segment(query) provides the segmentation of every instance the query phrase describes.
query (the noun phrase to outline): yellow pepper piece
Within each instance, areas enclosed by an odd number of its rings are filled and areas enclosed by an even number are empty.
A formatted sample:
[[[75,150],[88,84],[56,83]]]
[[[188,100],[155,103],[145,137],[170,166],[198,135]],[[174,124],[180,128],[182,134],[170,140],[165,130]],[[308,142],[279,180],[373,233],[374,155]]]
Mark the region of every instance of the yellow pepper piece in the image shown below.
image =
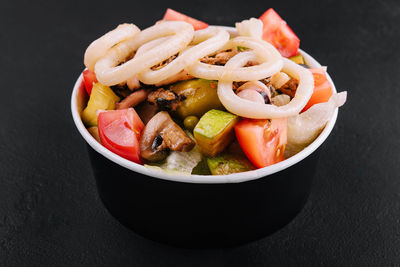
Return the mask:
[[[305,64],[305,62],[303,56],[300,54],[298,54],[294,56],[289,58],[291,60],[297,64]]]
[[[82,119],[86,126],[90,127],[91,126],[97,126],[97,116],[96,111],[100,109],[101,110],[111,110],[115,109],[115,103],[119,101],[120,99],[112,90],[110,87],[103,85],[99,83],[93,84],[93,86],[89,100],[87,106],[82,113]]]

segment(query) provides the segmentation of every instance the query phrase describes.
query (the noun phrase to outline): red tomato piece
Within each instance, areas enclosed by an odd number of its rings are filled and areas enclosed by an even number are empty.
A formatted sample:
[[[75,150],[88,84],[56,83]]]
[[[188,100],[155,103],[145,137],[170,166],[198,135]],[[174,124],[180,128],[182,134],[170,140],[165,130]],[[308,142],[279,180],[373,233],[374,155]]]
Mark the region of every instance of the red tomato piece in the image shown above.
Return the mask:
[[[259,19],[263,22],[263,39],[268,42],[275,46],[281,54],[281,55],[285,57],[289,57],[297,55],[300,43],[300,39],[296,35],[286,23],[274,10],[271,8],[261,15]]]
[[[284,160],[284,151],[287,141],[287,121],[286,117],[281,119],[264,120],[244,119],[235,125],[235,134],[242,149],[250,161],[258,168],[266,167]]]
[[[91,94],[91,89],[92,91],[93,84],[98,82],[96,76],[94,72],[87,69],[83,71],[83,78],[86,90],[89,95]]]
[[[208,27],[208,24],[199,20],[193,18],[178,12],[172,9],[168,8],[165,13],[163,19],[163,20],[176,21],[184,21],[190,23],[194,28],[194,30],[198,30],[203,29]]]
[[[98,119],[98,129],[100,138],[102,145],[111,151],[122,157],[137,163],[141,164],[142,162],[140,155],[139,139],[144,126],[144,125],[137,113],[132,107],[127,109],[106,111],[99,114]]]
[[[309,69],[313,75],[314,79],[314,90],[312,95],[305,107],[303,108],[302,112],[303,112],[310,108],[313,104],[328,102],[333,93],[332,91],[332,87],[326,76],[326,73],[324,69],[320,68],[316,69]]]

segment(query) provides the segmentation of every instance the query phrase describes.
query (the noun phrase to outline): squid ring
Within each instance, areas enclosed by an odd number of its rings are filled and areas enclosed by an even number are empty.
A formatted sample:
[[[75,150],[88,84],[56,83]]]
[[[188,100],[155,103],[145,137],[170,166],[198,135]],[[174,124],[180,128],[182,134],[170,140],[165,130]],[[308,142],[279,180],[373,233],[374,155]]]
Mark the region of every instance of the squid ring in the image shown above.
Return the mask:
[[[193,40],[190,44],[191,46],[181,52],[177,58],[162,68],[154,71],[150,69],[145,70],[139,74],[139,80],[147,84],[155,84],[181,72],[185,67],[194,63],[205,56],[213,53],[225,45],[229,39],[229,33],[224,29],[213,27],[209,27],[195,32]],[[150,48],[144,48],[145,44],[137,51],[137,56]],[[150,47],[159,44],[155,43],[150,43],[146,44]]]
[[[95,65],[95,71],[98,81],[105,85],[114,85],[123,82],[141,72],[169,58],[185,48],[193,40],[194,30],[191,24],[180,21],[167,21],[148,28],[142,31],[134,37],[118,44],[111,48]],[[137,50],[142,45],[156,39],[167,36],[171,36],[161,44],[152,48],[146,53],[136,56],[122,64],[126,58]]]
[[[227,110],[237,115],[249,118],[260,119],[268,119],[288,117],[296,115],[302,110],[307,103],[313,92],[314,84],[314,80],[311,72],[288,59],[283,59],[284,65],[281,71],[285,72],[299,81],[295,96],[288,104],[279,107],[270,104],[257,103],[241,98],[232,91],[232,81],[220,81],[218,84],[218,97]],[[247,55],[244,53],[240,53],[230,59],[225,66],[231,68],[243,66],[252,55]]]
[[[225,66],[210,65],[199,61],[191,65],[187,66],[186,71],[193,76],[205,79],[224,81],[240,81],[259,80],[272,75],[280,71],[283,65],[282,57],[275,47],[263,40],[247,37],[239,36],[229,41],[223,48],[227,49],[239,46],[248,48],[253,50],[250,52],[242,52],[238,54],[247,62],[241,65],[230,65],[226,64]],[[254,60],[261,64],[248,67],[241,67],[250,60]]]
[[[140,32],[139,28],[133,24],[122,24],[113,30],[107,33],[98,39],[92,42],[86,50],[84,57],[84,63],[87,68],[93,71],[95,64],[99,59],[105,55],[110,48],[119,43],[133,37]]]

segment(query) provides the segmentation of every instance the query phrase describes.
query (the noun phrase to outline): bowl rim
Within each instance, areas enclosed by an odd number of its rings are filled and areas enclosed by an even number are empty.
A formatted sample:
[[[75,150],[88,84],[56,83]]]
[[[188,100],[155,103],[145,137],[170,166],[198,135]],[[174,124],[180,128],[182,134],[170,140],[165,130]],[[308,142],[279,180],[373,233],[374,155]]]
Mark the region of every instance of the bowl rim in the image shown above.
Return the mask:
[[[75,125],[83,138],[95,151],[117,164],[132,171],[152,177],[170,181],[188,183],[214,184],[235,183],[246,182],[269,176],[285,169],[299,162],[307,157],[317,149],[327,138],[331,132],[335,124],[338,114],[338,108],[336,108],[332,117],[318,137],[309,145],[301,151],[293,156],[278,163],[262,168],[250,171],[225,175],[195,175],[180,173],[170,173],[150,168],[144,166],[128,160],[112,152],[103,146],[88,132],[81,119],[78,109],[77,100],[78,94],[83,78],[81,73],[74,85],[71,100],[71,109],[72,115]],[[303,56],[307,64],[314,68],[322,67],[314,58],[299,48],[299,51]],[[337,93],[334,83],[327,72],[327,79],[331,82],[333,93]],[[235,34],[235,29],[232,27],[218,26],[228,30],[231,34]]]

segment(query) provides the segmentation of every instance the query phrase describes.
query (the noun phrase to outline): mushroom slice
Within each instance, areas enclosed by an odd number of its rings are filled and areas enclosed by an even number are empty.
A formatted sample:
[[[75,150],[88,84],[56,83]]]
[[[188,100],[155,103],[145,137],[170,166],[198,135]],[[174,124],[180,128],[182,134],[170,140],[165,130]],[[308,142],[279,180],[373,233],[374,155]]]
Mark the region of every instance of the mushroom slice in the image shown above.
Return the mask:
[[[174,91],[170,90],[165,90],[164,88],[160,88],[155,91],[153,91],[149,94],[147,98],[148,102],[152,104],[157,106],[160,110],[167,111],[174,111],[178,107],[181,97],[178,96]]]
[[[147,124],[140,139],[140,150],[142,158],[152,161],[159,161],[164,159],[168,154],[168,149],[176,151],[181,151],[186,152],[192,150],[195,145],[195,142],[175,123],[167,112],[161,111],[156,114]]]

